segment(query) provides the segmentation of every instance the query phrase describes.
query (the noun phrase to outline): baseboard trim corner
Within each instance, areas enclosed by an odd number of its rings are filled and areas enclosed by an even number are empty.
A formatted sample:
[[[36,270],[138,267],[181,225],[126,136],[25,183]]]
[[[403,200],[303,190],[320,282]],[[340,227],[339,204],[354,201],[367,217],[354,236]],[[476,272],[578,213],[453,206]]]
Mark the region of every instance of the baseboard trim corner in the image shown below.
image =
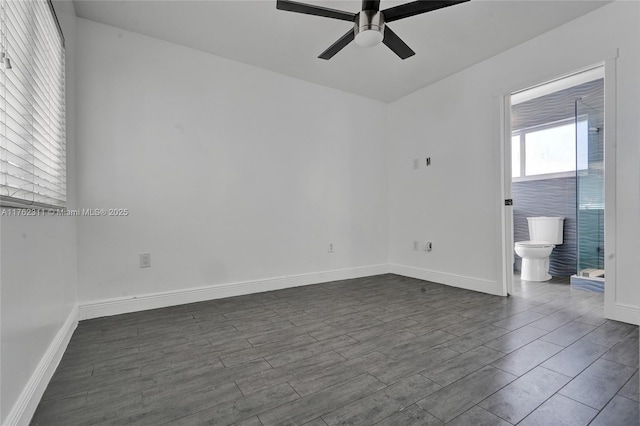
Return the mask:
[[[640,325],[640,310],[638,307],[619,303],[614,304],[613,319],[617,321],[623,322],[636,325]]]
[[[79,304],[79,320],[84,320],[179,305],[184,304],[269,291],[333,281],[385,274],[389,272],[389,268],[387,264],[365,266],[340,269],[246,281],[217,284],[211,286],[192,288],[120,298],[101,300],[83,303]]]
[[[70,313],[44,354],[5,420],[4,426],[9,426],[28,425],[32,418],[43,395],[53,375],[56,370],[74,332],[78,323],[78,309],[76,305]]]
[[[395,274],[451,286],[494,295],[501,295],[501,290],[497,282],[476,278],[447,273],[409,266],[396,264],[389,264],[389,272]]]

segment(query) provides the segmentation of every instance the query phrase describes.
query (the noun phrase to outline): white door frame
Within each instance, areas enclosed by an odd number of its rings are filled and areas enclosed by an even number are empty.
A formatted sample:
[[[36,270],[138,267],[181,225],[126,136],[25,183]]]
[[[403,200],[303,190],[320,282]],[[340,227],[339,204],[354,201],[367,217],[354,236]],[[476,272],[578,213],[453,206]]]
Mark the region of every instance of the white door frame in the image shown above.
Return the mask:
[[[616,266],[616,60],[619,54],[616,50],[604,56],[606,60],[594,61],[589,65],[578,68],[571,72],[558,73],[557,76],[569,75],[600,66],[604,66],[604,78],[605,93],[604,98],[605,116],[604,120],[605,154],[605,262],[606,280],[604,300],[604,314],[605,318],[634,323],[638,320],[632,310],[626,308],[624,303],[618,302],[616,296],[617,281]],[[538,78],[529,84],[516,87],[500,96],[501,124],[500,128],[501,176],[501,202],[507,199],[511,199],[511,187],[512,183],[511,172],[511,104],[510,99],[512,93],[549,81],[555,78]],[[503,205],[501,210],[502,236],[502,285],[501,294],[506,295],[512,293],[513,277],[514,242],[513,237],[513,207]]]
[[[501,97],[500,111],[501,155],[501,177],[503,182],[501,192],[501,200],[502,204],[501,213],[501,218],[503,238],[502,251],[502,281],[503,283],[501,295],[505,296],[513,293],[513,274],[514,252],[513,219],[513,209],[512,205],[508,205],[507,200],[512,200],[512,175],[511,152],[511,94],[506,94]]]

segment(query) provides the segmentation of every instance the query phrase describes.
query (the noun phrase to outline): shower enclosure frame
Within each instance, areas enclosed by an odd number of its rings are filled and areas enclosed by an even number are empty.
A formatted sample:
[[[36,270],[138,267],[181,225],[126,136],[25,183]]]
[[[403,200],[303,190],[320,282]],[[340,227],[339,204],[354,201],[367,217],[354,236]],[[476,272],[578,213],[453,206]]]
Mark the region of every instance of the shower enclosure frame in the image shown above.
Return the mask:
[[[577,234],[576,259],[576,274],[570,278],[573,286],[584,288],[590,288],[598,292],[604,284],[604,277],[599,275],[599,271],[605,271],[604,258],[604,230],[601,226],[606,212],[604,208],[604,179],[606,171],[604,167],[604,113],[602,104],[593,104],[593,99],[588,96],[575,100],[576,146],[576,227]],[[582,273],[591,268],[597,275],[585,277]],[[579,159],[581,155],[585,155],[586,163],[580,168]],[[586,126],[580,130],[579,121],[586,121]]]

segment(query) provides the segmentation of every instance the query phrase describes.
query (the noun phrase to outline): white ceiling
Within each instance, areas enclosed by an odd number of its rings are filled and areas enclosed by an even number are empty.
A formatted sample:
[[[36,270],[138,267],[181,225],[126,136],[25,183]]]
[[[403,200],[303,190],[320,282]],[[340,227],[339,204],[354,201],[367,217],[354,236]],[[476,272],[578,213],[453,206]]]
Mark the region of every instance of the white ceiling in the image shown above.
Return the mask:
[[[352,43],[327,62],[316,57],[350,28],[349,22],[276,10],[276,0],[245,1],[241,0],[217,1],[152,1],[74,0],[77,16],[193,48],[325,86],[331,87],[386,102],[391,102],[434,82],[521,43],[604,5],[609,1],[476,0],[394,22],[389,25],[417,54],[403,61],[382,44],[366,50]],[[361,1],[324,1],[310,0],[305,2],[353,12],[359,12]],[[381,0],[381,10],[410,1]]]

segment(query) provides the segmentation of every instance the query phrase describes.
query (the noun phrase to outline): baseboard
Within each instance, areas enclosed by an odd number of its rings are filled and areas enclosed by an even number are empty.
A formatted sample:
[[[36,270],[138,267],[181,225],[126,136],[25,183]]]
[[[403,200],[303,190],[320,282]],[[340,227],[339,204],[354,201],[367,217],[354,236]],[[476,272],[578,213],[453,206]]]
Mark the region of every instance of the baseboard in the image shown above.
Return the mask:
[[[403,265],[393,264],[389,264],[389,272],[395,274],[443,284],[455,287],[496,295],[500,295],[500,289],[497,282],[481,279],[458,275],[446,273]]]
[[[371,276],[389,273],[388,264],[382,264],[294,275],[256,280],[218,284],[210,286],[142,295],[125,298],[119,298],[83,303],[79,304],[79,319],[82,320],[160,308],[203,301],[276,290],[333,281]]]
[[[617,303],[614,305],[613,316],[611,319],[618,321],[636,325],[640,325],[640,311],[639,307]]]
[[[78,308],[74,307],[41,359],[19,397],[6,418],[4,425],[9,426],[27,425],[29,424],[42,397],[67,347],[72,335],[76,328],[78,323]]]

